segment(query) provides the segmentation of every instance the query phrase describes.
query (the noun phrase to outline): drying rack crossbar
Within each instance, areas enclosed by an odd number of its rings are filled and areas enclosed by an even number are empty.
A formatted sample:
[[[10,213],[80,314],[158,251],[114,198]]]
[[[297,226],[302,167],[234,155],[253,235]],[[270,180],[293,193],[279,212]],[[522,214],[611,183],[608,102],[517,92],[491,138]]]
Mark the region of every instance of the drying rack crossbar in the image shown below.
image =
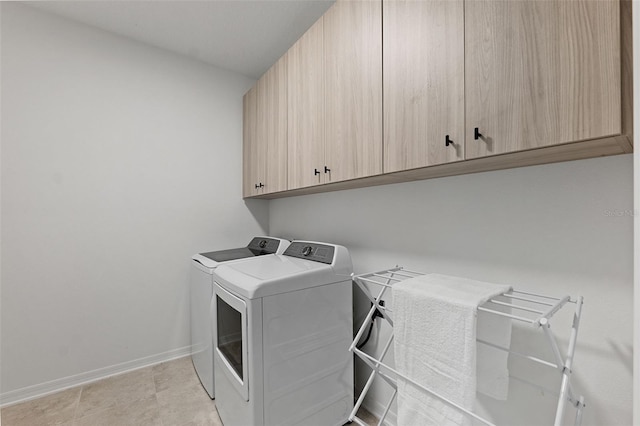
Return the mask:
[[[581,317],[583,297],[572,299],[568,296],[556,297],[519,290],[511,290],[491,299],[477,310],[527,323],[543,330],[555,359],[555,363],[505,348],[483,340],[477,339],[478,343],[487,345],[539,364],[559,370],[562,375],[560,390],[552,393],[558,395],[558,403],[554,422],[554,426],[560,426],[568,400],[576,409],[575,424],[580,426],[585,405],[583,396],[576,397],[570,381],[579,325]],[[399,282],[427,274],[422,272],[409,270],[397,266],[390,269],[352,276],[353,280],[363,292],[372,304],[349,349],[372,370],[360,394],[350,415],[349,420],[363,426],[367,424],[356,415],[375,379],[379,377],[393,389],[392,395],[386,404],[378,425],[382,425],[397,394],[397,382],[400,378],[416,386],[437,399],[486,425],[495,426],[494,424],[448,399],[426,386],[399,372],[384,362],[394,337],[393,333],[389,336],[381,353],[375,357],[358,348],[357,345],[376,311],[393,327],[392,310],[380,305],[380,301],[388,290]],[[564,357],[550,328],[550,319],[569,302],[576,305],[567,353]],[[520,315],[489,308],[491,304],[501,307],[524,312]],[[539,385],[514,377],[517,380],[542,389]],[[380,289],[374,297],[375,286],[379,285]],[[523,316],[528,314],[536,314],[529,316]]]

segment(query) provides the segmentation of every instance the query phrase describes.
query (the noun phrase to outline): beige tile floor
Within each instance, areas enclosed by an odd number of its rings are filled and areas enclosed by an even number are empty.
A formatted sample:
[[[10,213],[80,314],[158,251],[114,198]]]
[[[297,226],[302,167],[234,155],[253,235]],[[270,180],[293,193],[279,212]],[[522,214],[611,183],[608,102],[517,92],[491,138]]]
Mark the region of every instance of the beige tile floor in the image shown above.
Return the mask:
[[[47,425],[70,426],[136,426],[147,425],[170,426],[222,425],[215,407],[215,401],[211,400],[201,386],[193,368],[190,357],[178,359],[56,393],[37,399],[3,408],[0,413],[2,426],[43,426]],[[357,414],[370,424],[375,424],[376,420],[370,413],[363,410]]]

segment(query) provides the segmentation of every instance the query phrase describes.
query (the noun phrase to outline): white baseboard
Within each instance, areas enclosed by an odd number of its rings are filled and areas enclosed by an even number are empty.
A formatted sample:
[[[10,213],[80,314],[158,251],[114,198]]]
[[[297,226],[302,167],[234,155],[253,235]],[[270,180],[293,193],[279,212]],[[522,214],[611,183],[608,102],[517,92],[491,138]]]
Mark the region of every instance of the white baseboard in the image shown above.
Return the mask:
[[[102,368],[34,385],[29,386],[8,392],[0,393],[0,407],[11,405],[48,395],[59,391],[93,382],[113,376],[125,373],[175,359],[183,357],[191,354],[191,346],[187,346],[158,354],[149,356]]]

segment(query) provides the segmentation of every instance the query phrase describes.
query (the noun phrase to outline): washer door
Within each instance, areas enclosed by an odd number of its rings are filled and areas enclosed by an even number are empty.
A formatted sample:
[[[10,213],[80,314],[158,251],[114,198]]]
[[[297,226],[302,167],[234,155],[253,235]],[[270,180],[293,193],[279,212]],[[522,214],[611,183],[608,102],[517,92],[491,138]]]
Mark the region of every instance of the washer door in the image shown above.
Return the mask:
[[[247,346],[247,311],[245,302],[222,287],[215,282],[217,327],[216,351],[223,364],[221,369],[245,401],[249,401],[248,383]]]

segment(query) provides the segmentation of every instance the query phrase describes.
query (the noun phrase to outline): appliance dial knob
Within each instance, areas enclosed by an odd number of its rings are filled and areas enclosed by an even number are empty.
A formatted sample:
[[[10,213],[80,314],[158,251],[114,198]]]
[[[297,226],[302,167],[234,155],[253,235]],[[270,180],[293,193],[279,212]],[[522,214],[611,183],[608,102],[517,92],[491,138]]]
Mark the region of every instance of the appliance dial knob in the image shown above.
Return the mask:
[[[265,240],[261,240],[259,244],[260,249],[261,248],[265,248],[267,244],[267,241]]]
[[[312,251],[312,247],[310,246],[305,246],[302,251],[302,253],[304,256],[308,256],[310,255]]]

